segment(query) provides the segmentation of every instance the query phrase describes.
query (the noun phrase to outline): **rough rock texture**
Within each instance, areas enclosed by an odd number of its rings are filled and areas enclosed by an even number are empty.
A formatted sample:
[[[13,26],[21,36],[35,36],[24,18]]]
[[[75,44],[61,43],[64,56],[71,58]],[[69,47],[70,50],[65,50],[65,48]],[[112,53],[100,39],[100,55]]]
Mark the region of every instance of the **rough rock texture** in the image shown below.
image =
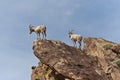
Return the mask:
[[[109,79],[110,80],[120,80],[120,67],[119,69],[120,63],[120,55],[119,57],[120,51],[120,44],[118,44],[105,40],[101,38],[88,38],[84,39],[84,52],[88,54],[87,55],[91,56],[96,57],[97,61],[98,60],[97,62],[98,64],[107,75],[107,76]],[[100,71],[102,70],[97,70],[100,75],[104,74]]]
[[[68,45],[60,41],[48,40],[35,40],[33,43],[33,50],[35,55],[40,61],[38,65],[39,66],[32,66],[32,71],[31,80],[120,80],[120,67],[119,69],[120,63],[119,55],[120,53],[120,45],[100,38],[85,38],[84,41],[84,47],[83,51],[74,47]]]

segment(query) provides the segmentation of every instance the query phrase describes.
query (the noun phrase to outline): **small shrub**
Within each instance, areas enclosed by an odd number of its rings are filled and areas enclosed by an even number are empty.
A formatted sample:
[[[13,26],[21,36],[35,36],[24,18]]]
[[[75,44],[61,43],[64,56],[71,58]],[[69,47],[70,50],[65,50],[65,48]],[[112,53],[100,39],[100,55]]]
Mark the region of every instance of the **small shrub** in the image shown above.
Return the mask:
[[[110,44],[107,44],[102,47],[107,50],[110,49],[112,49],[110,48],[114,45]]]
[[[113,61],[113,63],[118,64],[116,65],[120,67],[120,59],[116,59],[118,60]]]

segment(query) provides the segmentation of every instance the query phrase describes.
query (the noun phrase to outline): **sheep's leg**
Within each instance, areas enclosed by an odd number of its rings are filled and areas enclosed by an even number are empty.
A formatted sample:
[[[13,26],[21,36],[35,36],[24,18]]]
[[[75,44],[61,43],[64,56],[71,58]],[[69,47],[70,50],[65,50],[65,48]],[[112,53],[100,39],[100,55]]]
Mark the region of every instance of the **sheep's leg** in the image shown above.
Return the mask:
[[[40,39],[40,33],[37,33],[37,39]]]
[[[76,42],[74,40],[73,43],[74,47],[76,47]]]
[[[41,39],[44,39],[44,32],[42,32],[43,38]]]
[[[38,36],[39,38],[40,40],[40,32]]]
[[[45,38],[46,40],[46,31],[44,31]]]
[[[75,48],[75,44],[73,40],[73,44]]]
[[[81,50],[81,41],[77,42],[79,43],[79,47]]]
[[[39,35],[40,34],[37,34],[37,40]]]
[[[46,39],[46,34],[47,33],[43,32],[43,39]]]
[[[43,39],[46,39],[46,32],[44,31],[43,33],[42,31]]]
[[[75,43],[75,47],[77,48],[76,41]]]

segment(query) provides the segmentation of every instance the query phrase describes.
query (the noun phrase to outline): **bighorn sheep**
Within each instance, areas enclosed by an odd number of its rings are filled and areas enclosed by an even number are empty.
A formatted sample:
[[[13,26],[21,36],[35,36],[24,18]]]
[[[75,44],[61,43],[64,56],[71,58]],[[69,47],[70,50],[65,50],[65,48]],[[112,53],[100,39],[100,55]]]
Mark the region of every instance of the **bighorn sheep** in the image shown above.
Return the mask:
[[[79,48],[81,49],[82,36],[79,34],[73,34],[73,29],[72,31],[69,31],[68,35],[69,33],[69,38],[72,40],[74,47],[78,47],[76,45],[76,40],[79,44]]]
[[[40,33],[42,33],[43,37],[42,39],[46,39],[46,26],[45,25],[41,25],[34,27],[36,26],[32,26],[30,23],[29,27],[30,33],[29,33],[30,35],[33,31],[34,32],[37,34],[37,39],[41,38],[40,37]]]

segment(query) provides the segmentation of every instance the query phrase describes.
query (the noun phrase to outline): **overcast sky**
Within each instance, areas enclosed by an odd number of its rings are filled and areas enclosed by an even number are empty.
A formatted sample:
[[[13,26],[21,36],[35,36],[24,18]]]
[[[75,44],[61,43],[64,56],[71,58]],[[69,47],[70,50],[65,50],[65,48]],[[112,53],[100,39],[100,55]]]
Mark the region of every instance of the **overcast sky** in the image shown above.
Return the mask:
[[[47,26],[47,39],[60,40],[64,42],[69,45],[73,45],[67,34],[69,30],[74,29],[74,33],[78,33],[85,37],[91,36],[92,37],[101,37],[108,40],[115,42],[120,43],[120,0],[0,0],[0,66],[1,64],[0,71],[0,80],[30,80],[31,78],[31,66],[36,65],[38,65],[39,60],[34,56],[32,49],[32,44],[36,37],[35,33],[29,35],[29,27],[28,29],[29,24],[31,24],[35,26],[43,24]]]

